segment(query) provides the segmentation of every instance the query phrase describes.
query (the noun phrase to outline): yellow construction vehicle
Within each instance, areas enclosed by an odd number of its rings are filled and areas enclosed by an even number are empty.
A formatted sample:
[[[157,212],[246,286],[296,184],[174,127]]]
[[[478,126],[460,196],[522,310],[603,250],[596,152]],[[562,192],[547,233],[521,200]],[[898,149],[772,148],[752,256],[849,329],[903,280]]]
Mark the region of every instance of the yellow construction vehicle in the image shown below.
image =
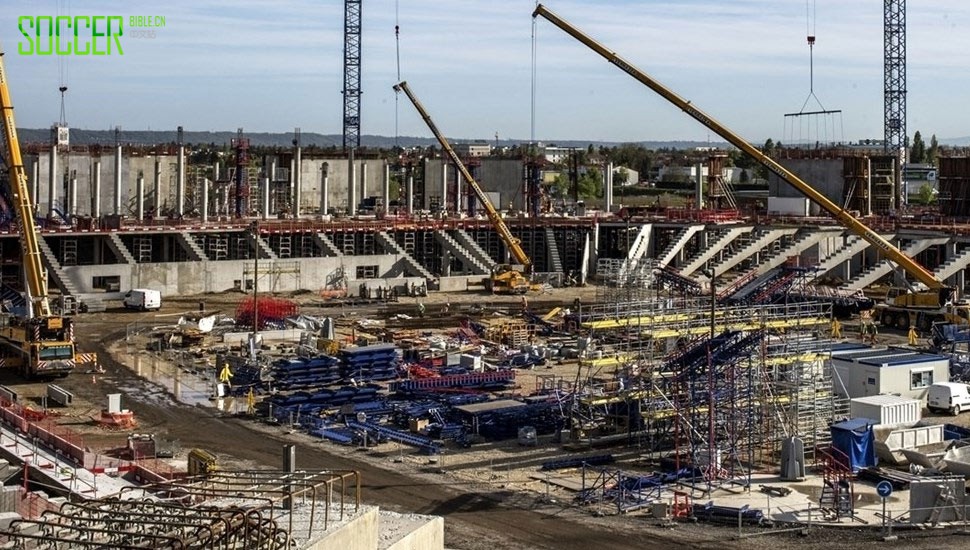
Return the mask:
[[[519,239],[515,238],[486,194],[456,153],[448,141],[438,129],[423,106],[410,89],[405,80],[394,86],[394,91],[403,91],[412,103],[443,149],[473,191],[477,199],[485,210],[488,218],[504,243],[510,254],[518,265],[500,264],[493,270],[488,283],[489,287],[495,292],[524,293],[529,289],[529,278],[525,275],[531,271],[532,262],[521,246]]]
[[[190,476],[207,475],[216,472],[218,468],[217,462],[217,458],[209,452],[202,449],[192,449],[188,454],[187,467],[187,471]]]
[[[529,280],[517,266],[506,264],[497,264],[493,269],[487,284],[487,289],[496,294],[525,294],[530,290],[531,286]]]
[[[3,62],[3,52],[0,52],[0,108],[2,112],[2,133],[4,144],[4,158],[8,173],[10,190],[17,216],[24,269],[26,298],[26,313],[0,313],[0,354],[4,366],[17,368],[24,377],[47,376],[67,376],[76,366],[76,350],[74,341],[73,320],[69,317],[53,314],[47,293],[47,282],[38,241],[40,237],[35,226],[31,201],[18,140],[7,76]]]
[[[835,218],[839,223],[877,248],[879,252],[929,289],[921,292],[910,287],[909,292],[896,296],[892,302],[893,307],[901,308],[915,315],[921,311],[941,312],[948,307],[952,307],[953,289],[937,279],[933,273],[929,271],[859,220],[847,210],[840,207],[801,179],[716,120],[645,73],[552,12],[540,3],[533,12],[533,17],[541,16],[682,110],[709,129],[755,159],[761,164],[791,185]]]

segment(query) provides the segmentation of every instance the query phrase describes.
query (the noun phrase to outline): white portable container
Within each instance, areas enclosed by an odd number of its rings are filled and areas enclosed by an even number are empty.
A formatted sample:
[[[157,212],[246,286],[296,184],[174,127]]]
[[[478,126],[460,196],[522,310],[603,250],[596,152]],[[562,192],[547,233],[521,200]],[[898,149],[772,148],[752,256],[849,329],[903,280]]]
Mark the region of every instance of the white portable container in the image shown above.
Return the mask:
[[[880,427],[908,428],[915,425],[921,420],[922,412],[922,404],[921,400],[892,395],[877,395],[850,399],[850,417],[855,418],[866,418],[872,420]]]

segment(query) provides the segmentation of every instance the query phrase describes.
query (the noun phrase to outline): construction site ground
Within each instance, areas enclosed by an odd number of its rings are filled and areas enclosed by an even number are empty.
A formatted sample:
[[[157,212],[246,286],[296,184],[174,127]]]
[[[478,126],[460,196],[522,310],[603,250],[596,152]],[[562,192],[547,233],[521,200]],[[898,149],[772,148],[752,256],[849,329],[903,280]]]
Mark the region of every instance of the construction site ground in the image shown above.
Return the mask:
[[[515,440],[476,444],[468,449],[447,446],[441,456],[429,457],[392,442],[366,449],[335,445],[247,415],[245,399],[215,400],[213,370],[175,374],[177,369],[144,350],[144,339],[126,337],[140,327],[173,325],[183,313],[198,311],[201,300],[208,311],[232,315],[244,294],[226,293],[166,300],[160,312],[130,312],[113,303],[105,312],[79,315],[76,326],[80,350],[98,352],[101,369],[78,373],[54,382],[74,394],[71,407],[50,409],[62,425],[82,434],[87,448],[113,454],[124,447],[129,433],[152,433],[160,440],[173,443],[177,462],[191,448],[204,448],[217,456],[223,469],[281,468],[283,444],[296,443],[299,469],[347,468],[362,471],[364,501],[393,511],[445,516],[446,547],[466,550],[522,549],[651,548],[674,544],[689,548],[866,548],[878,539],[878,499],[872,486],[858,483],[859,503],[866,511],[862,517],[871,525],[843,520],[840,527],[775,533],[768,527],[744,526],[739,537],[737,526],[686,522],[660,524],[647,511],[620,515],[613,506],[579,507],[572,501],[582,476],[578,471],[538,472],[541,462],[571,455],[548,436],[540,437],[537,447],[522,447]],[[786,485],[795,490],[785,498],[769,498],[757,490],[760,484],[778,485],[774,471],[756,472],[750,491],[718,491],[712,496],[697,495],[697,501],[716,500],[719,505],[770,509],[770,515],[780,519],[818,499],[821,480]],[[417,313],[417,301],[424,303],[427,320],[439,316],[444,329],[461,318],[463,310],[484,305],[491,311],[520,311],[521,297],[462,293],[402,299],[395,309]],[[380,305],[336,306],[310,294],[292,296],[308,315],[327,315],[343,321],[373,317]],[[594,287],[555,289],[528,296],[529,306],[539,313],[558,305],[570,307],[578,297],[586,304],[594,300]],[[129,432],[104,429],[95,422],[111,393],[122,393],[122,406],[133,411],[139,427]],[[577,376],[578,363],[569,362],[517,373],[517,392],[524,395],[535,389],[537,376],[555,375],[570,380]],[[572,455],[610,452],[618,459],[618,468],[647,475],[651,470],[644,453],[634,447],[618,446],[613,448],[574,451]],[[43,408],[46,382],[27,383],[8,372],[0,372],[0,383],[16,390],[23,402]],[[937,528],[896,532],[906,548],[938,548],[941,536],[960,536]],[[970,413],[955,417],[934,417],[939,421],[970,426]],[[883,343],[905,343],[905,335],[883,331]],[[905,494],[895,493],[889,507],[905,508]],[[845,335],[857,339],[858,331],[848,322]],[[344,332],[352,323],[338,323]]]

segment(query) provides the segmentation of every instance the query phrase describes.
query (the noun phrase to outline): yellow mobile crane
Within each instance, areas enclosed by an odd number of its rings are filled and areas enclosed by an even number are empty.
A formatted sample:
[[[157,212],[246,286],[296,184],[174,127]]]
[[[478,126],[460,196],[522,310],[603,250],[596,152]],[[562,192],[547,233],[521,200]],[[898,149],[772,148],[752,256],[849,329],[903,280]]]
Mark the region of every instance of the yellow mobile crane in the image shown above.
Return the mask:
[[[67,376],[75,367],[75,348],[72,318],[53,314],[47,294],[47,283],[38,242],[40,237],[35,226],[31,201],[17,135],[7,75],[0,50],[0,109],[2,113],[2,133],[11,194],[17,215],[24,268],[26,297],[26,315],[0,314],[0,350],[4,366],[17,368],[25,378],[40,376]]]
[[[443,149],[468,183],[485,210],[490,221],[514,259],[521,267],[504,264],[499,264],[490,277],[491,291],[499,293],[524,294],[530,289],[529,279],[522,273],[531,270],[532,262],[520,245],[520,240],[514,237],[506,224],[485,193],[458,156],[447,140],[438,129],[423,106],[410,89],[405,80],[393,87],[395,91],[403,91],[412,103]]]
[[[693,105],[635,66],[582,32],[539,3],[533,13],[533,18],[541,16],[646,86],[736,147],[753,157],[760,163],[820,206],[845,227],[876,247],[884,255],[929,289],[923,293],[913,291],[888,298],[887,305],[899,312],[885,311],[881,318],[884,324],[889,324],[908,329],[911,323],[917,323],[926,328],[933,320],[944,320],[967,323],[969,307],[965,304],[952,305],[954,289],[941,282],[929,271],[870,228],[801,179],[716,120]]]

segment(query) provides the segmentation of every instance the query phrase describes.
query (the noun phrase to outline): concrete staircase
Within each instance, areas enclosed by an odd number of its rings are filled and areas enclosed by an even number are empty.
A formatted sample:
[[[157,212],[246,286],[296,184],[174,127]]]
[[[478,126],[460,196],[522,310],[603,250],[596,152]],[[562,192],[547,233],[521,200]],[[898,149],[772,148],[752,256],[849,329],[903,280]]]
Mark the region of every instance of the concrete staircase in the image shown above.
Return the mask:
[[[669,265],[677,255],[696,233],[702,231],[705,227],[702,225],[693,225],[682,228],[681,230],[658,257],[656,265],[661,267],[665,267]]]
[[[758,231],[753,240],[739,249],[729,254],[722,257],[722,260],[714,265],[714,269],[716,273],[724,273],[730,270],[746,259],[750,258],[775,241],[785,236],[797,233],[798,228],[785,228],[783,229],[766,229]]]
[[[434,235],[436,240],[441,244],[443,248],[459,259],[463,264],[467,270],[471,271],[473,274],[484,275],[490,274],[489,268],[479,260],[460,244],[444,230],[437,230]]]
[[[437,278],[423,266],[414,258],[403,250],[390,234],[385,231],[375,232],[375,242],[382,246],[386,253],[400,255],[404,262],[405,271],[412,276],[424,277],[426,280],[433,281]]]
[[[278,259],[278,257],[272,249],[263,239],[247,231],[246,237],[251,247],[254,247],[259,253],[261,258],[272,259]]]
[[[884,260],[873,266],[872,266],[853,278],[841,287],[844,290],[853,290],[862,289],[874,283],[884,276],[890,273],[894,269],[894,264],[888,260]],[[906,255],[913,257],[931,246],[945,244],[949,239],[947,236],[942,238],[924,239],[918,239],[902,250]]]
[[[630,262],[635,264],[637,262],[645,255],[649,248],[652,226],[651,224],[643,224],[640,229],[628,252],[627,259]],[[547,229],[547,231],[551,231],[551,229]]]
[[[823,276],[830,271],[837,268],[846,262],[852,259],[856,254],[860,253],[871,245],[859,236],[851,235],[846,239],[845,243],[834,252],[819,261],[817,274],[817,278]]]
[[[812,246],[833,234],[841,234],[842,230],[837,231],[812,229],[805,232],[800,235],[788,246],[783,248],[779,251],[764,258],[756,268],[759,275],[767,273],[783,264],[791,257],[799,255]]]
[[[680,269],[680,275],[688,276],[705,266],[707,262],[718,254],[730,243],[744,234],[749,233],[754,229],[750,226],[729,227],[715,242],[709,243],[707,247],[689,260],[687,264]]]
[[[198,243],[188,232],[181,231],[176,234],[177,240],[190,257],[192,261],[202,261],[207,259],[207,256],[205,252]],[[112,237],[116,237],[116,234],[112,233]]]
[[[935,270],[934,269],[934,274],[940,281],[944,281],[956,274],[963,269],[970,265],[970,247],[947,261]]]
[[[314,241],[322,250],[325,256],[332,257],[336,257],[343,256],[343,254],[328,235],[324,233],[314,233],[312,237]]]
[[[107,241],[108,246],[117,257],[121,259],[123,263],[132,264],[138,263],[134,257],[130,252],[120,237],[117,233],[108,233],[109,237]]]
[[[52,250],[42,236],[39,235],[38,242],[42,257],[43,262],[47,270],[48,279],[58,287],[63,295],[78,295],[79,293],[77,289],[67,276]]]
[[[455,240],[459,243],[470,253],[483,264],[491,270],[497,262],[476,242],[474,238],[463,229],[456,229],[453,234]]]
[[[548,260],[547,270],[553,273],[562,273],[563,269],[561,257],[556,239],[554,230],[550,227],[545,228],[545,236]]]

